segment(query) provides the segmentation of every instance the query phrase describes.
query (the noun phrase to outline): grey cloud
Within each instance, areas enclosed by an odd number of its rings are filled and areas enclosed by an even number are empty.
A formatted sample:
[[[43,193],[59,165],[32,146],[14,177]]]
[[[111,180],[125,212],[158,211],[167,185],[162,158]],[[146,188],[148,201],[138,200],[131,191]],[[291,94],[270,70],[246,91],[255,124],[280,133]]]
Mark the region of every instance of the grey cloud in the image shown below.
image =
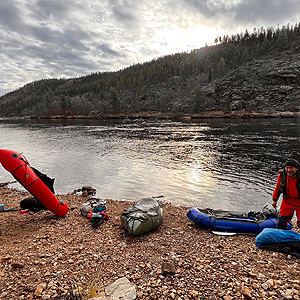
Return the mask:
[[[108,44],[104,43],[103,43],[97,48],[99,48],[104,56],[108,58],[112,56],[119,57],[120,55],[120,53],[119,52],[112,49]]]
[[[299,14],[300,8],[300,2],[297,0],[259,0],[255,1],[246,1],[239,3],[234,9],[235,13],[235,22],[244,24],[251,23],[267,23],[272,24],[276,26],[278,22],[279,23],[284,23],[281,25],[285,25],[287,19],[290,20],[296,19]]]
[[[1,24],[0,28],[4,30],[11,31],[17,31],[22,32],[23,30],[23,21],[21,17],[21,12],[20,10],[13,2],[9,1],[1,1],[0,4],[0,20]]]
[[[116,4],[112,7],[112,11],[117,22],[119,22],[124,25],[131,27],[134,27],[137,23],[138,19],[136,18],[138,17],[135,10],[137,8],[126,1],[125,1],[120,4]]]
[[[66,19],[74,17],[75,12],[76,13],[83,13],[86,9],[87,5],[88,4],[84,5],[84,2],[80,1],[64,0],[65,1],[57,0],[38,0],[35,5],[31,5],[30,7],[33,12],[34,12],[36,16],[40,16],[43,19],[51,19],[52,17],[59,21],[62,21]]]
[[[206,0],[180,0],[182,6],[185,7],[187,6],[191,8],[191,13],[197,14],[201,14],[203,16],[207,18],[210,18],[216,15],[217,12],[222,9],[223,5],[220,6],[220,4],[216,5],[215,2],[216,1]]]
[[[296,20],[300,9],[300,2],[296,0],[248,0],[240,1],[236,3],[223,0],[215,1],[217,0],[181,0],[182,4],[190,8],[191,13],[200,14],[209,19],[215,19],[216,23],[218,23],[220,17],[229,19],[233,24],[223,24],[225,28],[250,24],[252,25],[257,24],[257,26],[265,24],[271,24],[275,25],[279,22],[285,23],[287,19],[292,20]]]

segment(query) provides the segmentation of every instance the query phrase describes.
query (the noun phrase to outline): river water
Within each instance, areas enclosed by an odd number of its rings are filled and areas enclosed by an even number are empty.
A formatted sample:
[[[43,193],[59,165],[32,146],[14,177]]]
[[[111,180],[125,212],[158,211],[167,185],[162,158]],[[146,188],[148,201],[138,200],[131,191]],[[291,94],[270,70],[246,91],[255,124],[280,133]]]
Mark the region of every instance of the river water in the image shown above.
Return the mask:
[[[299,141],[300,119],[293,119],[201,120],[195,123],[185,123],[164,121],[154,122],[146,122],[138,121],[126,124],[106,123],[100,121],[84,120],[52,121],[48,120],[0,121],[0,148],[23,152],[31,165],[55,180],[55,189],[57,194],[68,193],[85,185],[89,185],[97,189],[96,197],[103,198],[110,198],[118,200],[138,200],[143,197],[154,196],[165,196],[159,200],[190,207],[208,208],[240,211],[261,210],[264,204],[271,203],[272,192],[276,182],[277,172],[287,158],[293,155],[299,157],[300,139]],[[0,183],[15,180],[3,167],[0,171]],[[13,187],[21,188],[17,182]]]

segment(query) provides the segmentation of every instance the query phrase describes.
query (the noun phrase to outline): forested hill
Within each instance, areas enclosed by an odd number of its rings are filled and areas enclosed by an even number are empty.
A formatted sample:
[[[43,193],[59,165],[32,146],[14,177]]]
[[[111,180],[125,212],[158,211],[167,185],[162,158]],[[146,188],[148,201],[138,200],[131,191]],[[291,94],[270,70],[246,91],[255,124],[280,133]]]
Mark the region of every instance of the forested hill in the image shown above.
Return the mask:
[[[245,33],[217,38],[214,46],[209,46],[186,53],[181,53],[165,56],[146,63],[133,65],[127,68],[115,72],[95,73],[84,77],[68,79],[49,79],[32,82],[17,90],[0,97],[0,117],[23,116],[62,115],[84,115],[97,118],[105,115],[114,114],[131,115],[137,113],[157,113],[194,114],[206,111],[249,111],[271,113],[286,111],[299,112],[300,105],[300,23],[293,26],[284,26],[280,28],[255,29],[250,34],[246,29]]]

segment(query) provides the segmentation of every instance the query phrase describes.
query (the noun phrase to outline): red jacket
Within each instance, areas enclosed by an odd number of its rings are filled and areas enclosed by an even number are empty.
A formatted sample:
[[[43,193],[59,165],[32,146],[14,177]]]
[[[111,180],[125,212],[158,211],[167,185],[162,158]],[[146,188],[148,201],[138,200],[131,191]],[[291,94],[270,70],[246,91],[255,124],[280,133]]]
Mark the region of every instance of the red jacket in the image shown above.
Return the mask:
[[[297,176],[293,177],[286,176],[287,183],[286,190],[287,195],[283,198],[297,198],[299,199],[300,194],[299,196],[298,190],[296,185],[297,181]],[[281,193],[280,186],[281,180],[282,178],[281,173],[279,173],[277,179],[277,183],[273,193],[273,195],[272,197],[274,201],[277,201]]]

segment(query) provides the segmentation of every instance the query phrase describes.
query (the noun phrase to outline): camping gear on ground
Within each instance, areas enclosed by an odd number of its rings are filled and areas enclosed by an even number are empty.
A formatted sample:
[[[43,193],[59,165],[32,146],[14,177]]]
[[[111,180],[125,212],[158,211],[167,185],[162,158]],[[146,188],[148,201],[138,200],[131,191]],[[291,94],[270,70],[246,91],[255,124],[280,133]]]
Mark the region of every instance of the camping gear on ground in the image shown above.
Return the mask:
[[[6,208],[5,209],[4,204],[0,204],[0,213],[5,212],[14,211],[18,211],[18,209],[16,208]]]
[[[88,199],[82,206],[80,210],[81,211],[81,215],[88,218],[89,219],[91,223],[93,228],[96,228],[100,226],[100,225],[103,221],[108,219],[106,212],[107,207],[106,206],[106,201],[98,198],[93,197],[89,199]]]
[[[98,198],[92,197],[93,198],[89,198],[82,206],[80,210],[81,211],[81,215],[86,217],[89,211],[93,211],[94,213],[99,212],[105,212],[106,210],[106,201]]]
[[[23,154],[15,151],[4,149],[0,149],[0,161],[4,168],[10,172],[16,180],[37,199],[45,205],[45,207],[54,213],[59,216],[64,216],[68,211],[68,204],[63,202],[58,199],[47,185],[42,180],[49,182],[47,184],[50,186],[52,180],[44,174],[36,170],[37,175]],[[43,180],[37,174],[41,174]]]
[[[290,230],[277,229],[271,228],[265,228],[260,234],[255,237],[255,243],[258,248],[292,255],[300,259],[300,234],[294,231]]]
[[[19,211],[19,209],[17,207],[13,208],[6,208],[5,209],[4,204],[0,204],[0,213],[5,212],[15,211]],[[20,210],[20,214],[24,214],[24,210]],[[27,211],[28,213],[28,210]]]
[[[142,198],[122,213],[121,217],[121,221],[122,225],[127,232],[133,236],[136,236],[144,234],[152,230],[157,228],[161,225],[163,220],[162,215],[162,208],[157,200],[153,198]]]
[[[104,220],[108,220],[108,217],[106,213],[104,212],[91,212],[93,211],[89,212],[87,216],[90,220],[93,228],[97,228]]]
[[[264,228],[276,228],[278,222],[276,218],[276,211],[269,208],[269,206],[265,205],[262,212],[255,212],[241,213],[233,211],[213,210],[208,208],[206,209],[201,209],[193,208],[189,209],[187,213],[187,217],[191,220],[197,225],[204,228],[219,232],[231,232],[247,234],[257,234],[261,232]],[[292,225],[288,224],[288,229],[292,229]]]
[[[47,209],[44,204],[34,197],[29,197],[27,198],[26,198],[21,201],[20,202],[20,207],[22,210],[26,210],[27,209],[33,212],[39,212],[41,210],[45,210]]]

